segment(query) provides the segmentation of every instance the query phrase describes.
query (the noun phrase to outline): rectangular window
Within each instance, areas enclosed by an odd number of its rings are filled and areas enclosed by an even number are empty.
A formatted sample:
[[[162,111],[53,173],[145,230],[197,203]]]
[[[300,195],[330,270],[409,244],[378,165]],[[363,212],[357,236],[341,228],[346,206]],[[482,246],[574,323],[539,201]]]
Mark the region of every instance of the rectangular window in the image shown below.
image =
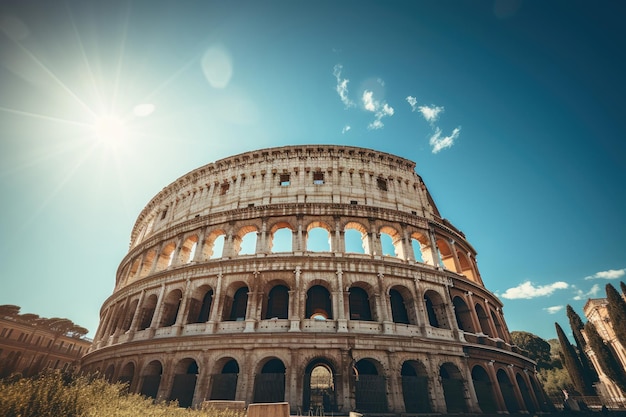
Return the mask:
[[[383,191],[387,191],[387,181],[383,178],[379,177],[378,179],[377,177],[377,184],[379,189]]]
[[[352,205],[357,205],[358,203],[359,202],[355,200],[351,200],[350,203]]]
[[[18,337],[17,341],[20,342],[22,341],[24,337],[24,333],[22,331]]]
[[[229,189],[229,183],[223,183],[221,186],[220,191],[220,195],[224,195]]]
[[[290,184],[290,174],[280,174],[280,185],[283,186],[289,186]]]
[[[0,337],[4,337],[6,333],[7,329],[5,328],[4,327],[0,333]]]
[[[320,171],[318,172],[314,172],[313,175],[313,183],[316,185],[320,185],[324,184],[324,173]]]
[[[165,219],[165,218],[167,214],[168,209],[166,209],[168,208],[164,209],[161,216],[161,220]]]

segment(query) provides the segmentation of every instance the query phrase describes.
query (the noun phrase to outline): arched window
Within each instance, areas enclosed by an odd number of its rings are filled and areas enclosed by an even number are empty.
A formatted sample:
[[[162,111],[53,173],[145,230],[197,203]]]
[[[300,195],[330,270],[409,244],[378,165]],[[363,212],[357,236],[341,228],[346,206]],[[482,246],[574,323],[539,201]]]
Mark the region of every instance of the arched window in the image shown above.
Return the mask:
[[[306,308],[306,318],[320,320],[332,319],[332,309],[330,293],[327,289],[319,285],[314,285],[307,291]]]
[[[292,250],[293,233],[291,229],[286,226],[278,225],[282,227],[279,227],[271,233],[271,243],[270,245],[272,253],[291,252]]]
[[[283,319],[288,319],[289,294],[289,290],[286,286],[282,285],[278,285],[273,287],[269,294],[267,307],[266,314],[264,319],[270,319],[274,318]]]
[[[369,254],[369,242],[368,235],[365,228],[360,224],[355,222],[351,222],[345,225],[344,232],[345,252],[350,253],[354,253]]]
[[[410,324],[409,320],[407,308],[406,308],[404,299],[401,293],[394,289],[390,289],[390,299],[392,314],[392,318],[394,323]]]
[[[158,361],[152,361],[145,368],[143,373],[140,392],[139,393],[144,396],[150,397],[156,399],[158,391],[160,384],[162,372],[162,364]]]
[[[472,368],[472,379],[479,405],[483,413],[495,414],[498,410],[496,400],[495,401],[496,396],[493,390],[493,385],[486,371],[482,366],[477,365]]]
[[[153,294],[147,298],[142,307],[141,316],[141,320],[138,329],[143,330],[149,328],[151,324],[154,314],[156,306],[157,300],[157,296]]]
[[[501,323],[496,315],[492,309],[491,313],[492,319],[494,323],[496,329],[497,335],[500,339],[505,340],[503,327]]]
[[[491,329],[489,323],[489,319],[485,311],[481,305],[477,303],[476,305],[475,303],[475,311],[476,311],[481,328],[481,332],[486,335],[492,336],[491,333]]]
[[[388,411],[387,398],[387,384],[384,375],[380,375],[376,366],[371,360],[365,359],[361,359],[353,366],[355,389],[355,396],[356,408],[361,411],[371,413],[385,413]]]
[[[285,395],[285,373],[286,369],[282,361],[278,359],[271,359],[263,366],[260,373],[256,375],[254,385],[254,403],[268,403],[283,402]]]
[[[160,271],[166,269],[171,265],[176,245],[174,242],[171,242],[166,245],[162,249],[160,254],[159,254],[157,262],[156,271]]]
[[[368,294],[366,291],[359,287],[351,287],[349,293],[349,297],[350,319],[353,320],[372,321],[372,317]]]
[[[465,391],[463,378],[458,368],[453,363],[444,363],[440,368],[440,373],[441,382],[443,387],[447,413],[464,413],[468,412],[467,404],[465,398],[464,391]]]
[[[189,309],[187,323],[204,323],[208,321],[213,299],[213,290],[205,286],[198,289],[194,295],[189,301]],[[203,297],[200,300],[199,297]]]
[[[516,399],[514,387],[506,373],[502,368],[497,371],[497,378],[500,389],[505,402],[505,404],[509,413],[517,413],[520,408],[517,399]]]
[[[256,252],[257,231],[254,229],[248,231],[249,228],[245,228],[241,231],[246,233],[240,237],[239,247],[236,251],[238,255],[248,255],[255,254]]]
[[[161,327],[168,327],[174,325],[176,322],[177,316],[182,298],[182,292],[178,289],[170,292],[164,300],[163,305],[163,309],[161,321]]]
[[[476,333],[472,320],[471,313],[467,305],[460,296],[456,296],[453,300],[454,311],[459,329],[470,333]]]
[[[403,363],[401,371],[402,387],[405,409],[407,413],[427,413],[432,412],[431,402],[429,395],[428,373],[425,367],[421,362],[410,360]]]
[[[232,304],[230,312],[228,316],[228,320],[233,321],[241,321],[245,320],[246,314],[248,294],[248,287],[243,287],[238,289],[235,293],[233,297]]]
[[[235,400],[236,396],[237,380],[238,380],[239,368],[237,361],[233,359],[229,359],[222,368],[221,373],[219,374],[212,375],[212,385],[210,399],[213,400],[227,400],[231,401]]]
[[[195,390],[198,373],[198,364],[192,359],[184,359],[177,364],[175,368],[175,373],[169,400],[173,401],[177,400],[180,407],[186,408],[191,406]]]
[[[122,329],[123,331],[127,331],[129,330],[132,323],[133,318],[136,312],[138,304],[139,299],[134,299],[129,306],[126,312],[126,315],[122,324]]]
[[[225,236],[225,232],[221,230],[214,231],[208,236],[204,246],[205,246],[203,256],[206,259],[217,259],[222,257],[224,248]]]
[[[118,382],[125,383],[130,387],[130,384],[131,386],[134,375],[135,370],[135,366],[132,362],[128,362],[122,369],[119,376],[117,377]]]
[[[441,297],[437,292],[431,290],[427,290],[424,295],[424,300],[429,322],[432,327],[436,327],[441,328],[450,329],[446,315],[446,308]]]
[[[386,226],[380,229],[381,237],[381,242],[383,253],[381,253],[385,256],[397,257],[401,259],[406,259],[402,242],[402,237],[398,231],[392,227]]]
[[[183,244],[180,249],[178,258],[177,263],[180,264],[184,264],[188,263],[192,261],[197,247],[198,239],[198,235],[193,235],[186,238]]]
[[[307,240],[306,245],[307,251],[318,252],[328,252],[331,250],[329,229],[326,226],[319,223],[310,224],[307,231]]]

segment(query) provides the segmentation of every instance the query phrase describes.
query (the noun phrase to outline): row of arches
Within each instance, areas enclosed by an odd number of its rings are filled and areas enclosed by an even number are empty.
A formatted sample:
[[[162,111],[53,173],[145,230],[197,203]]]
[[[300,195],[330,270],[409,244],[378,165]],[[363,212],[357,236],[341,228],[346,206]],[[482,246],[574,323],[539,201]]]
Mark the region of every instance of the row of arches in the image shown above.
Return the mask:
[[[472,412],[495,413],[505,412],[512,413],[545,411],[545,397],[534,376],[519,368],[491,362],[474,363],[468,372],[453,361],[446,361],[431,369],[421,359],[404,359],[395,375],[374,358],[352,360],[348,369],[341,369],[332,358],[323,356],[316,357],[291,369],[278,357],[266,357],[247,371],[245,365],[234,357],[226,356],[202,369],[201,363],[191,357],[182,359],[169,366],[159,359],[152,359],[139,370],[134,362],[128,362],[118,369],[111,363],[104,372],[107,379],[128,383],[130,390],[155,399],[177,400],[181,407],[194,406],[205,400],[237,400],[249,403],[270,403],[288,401],[299,411],[308,412],[313,411],[329,413],[351,410],[363,412],[450,413],[468,413]],[[400,396],[394,398],[394,391],[400,392]]]
[[[173,267],[220,258],[230,258],[245,255],[295,252],[296,251],[353,253],[374,256],[386,256],[443,268],[463,275],[471,280],[482,284],[472,253],[452,238],[411,227],[396,225],[365,225],[357,220],[351,220],[341,224],[316,220],[307,224],[299,224],[281,220],[270,224],[259,219],[260,224],[250,224],[237,227],[220,227],[198,230],[153,246],[136,256],[126,265],[118,279],[118,283],[127,284],[155,273]]]
[[[368,282],[359,280],[340,289],[326,281],[312,280],[303,285],[282,279],[278,273],[276,278],[235,281],[224,288],[219,280],[224,280],[223,275],[213,280],[208,279],[186,284],[175,284],[132,295],[112,305],[104,311],[100,326],[95,338],[95,342],[105,341],[112,336],[144,330],[211,322],[244,321],[253,325],[245,330],[252,331],[257,323],[268,320],[275,321],[292,321],[297,324],[303,320],[327,321],[332,320],[362,321],[383,323],[389,322],[410,326],[421,326],[479,334],[509,342],[509,336],[503,320],[501,311],[481,298],[476,301],[470,292],[463,292],[445,287],[431,287],[412,290],[393,278],[388,285],[383,275]],[[300,330],[288,325],[283,330]]]

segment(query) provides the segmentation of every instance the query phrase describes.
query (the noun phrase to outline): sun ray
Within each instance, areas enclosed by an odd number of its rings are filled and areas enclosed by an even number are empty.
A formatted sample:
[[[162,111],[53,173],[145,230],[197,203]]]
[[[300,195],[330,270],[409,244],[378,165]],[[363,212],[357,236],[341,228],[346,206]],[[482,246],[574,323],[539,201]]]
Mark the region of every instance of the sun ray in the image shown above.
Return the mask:
[[[59,117],[49,116],[42,114],[35,113],[14,109],[4,107],[0,105],[0,111],[39,119],[51,121],[83,127],[87,127],[91,126],[91,124],[78,121],[60,118]]]
[[[193,64],[200,58],[201,54],[192,57],[192,58],[180,68],[176,71],[168,78],[159,85],[151,92],[146,95],[141,102],[147,102],[152,100],[158,93],[165,88],[176,79]]]
[[[130,3],[128,3],[128,7],[126,8],[126,12],[123,27],[119,56],[117,61],[115,78],[113,94],[109,110],[110,113],[114,113],[115,106],[117,99],[119,91],[121,74],[124,55],[126,47],[127,35],[131,11],[130,10]]]
[[[91,115],[95,117],[96,113],[82,100],[64,83],[44,64],[29,50],[19,42],[14,40],[15,44],[30,58],[42,69],[66,92],[73,98]]]

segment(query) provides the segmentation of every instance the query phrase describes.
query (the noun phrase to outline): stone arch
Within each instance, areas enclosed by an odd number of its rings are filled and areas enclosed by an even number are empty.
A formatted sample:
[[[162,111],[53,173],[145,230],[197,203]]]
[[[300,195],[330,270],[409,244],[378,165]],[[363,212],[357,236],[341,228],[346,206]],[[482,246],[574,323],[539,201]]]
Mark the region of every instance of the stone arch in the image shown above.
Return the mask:
[[[245,320],[248,300],[248,296],[249,288],[242,283],[239,283],[230,287],[227,293],[224,305],[224,312],[223,316],[226,321],[241,321]]]
[[[157,256],[157,248],[151,248],[144,255],[142,263],[141,268],[138,274],[138,278],[141,278],[147,276],[151,270],[154,263],[154,261]]]
[[[172,265],[174,255],[176,247],[176,242],[170,242],[165,244],[160,252],[157,260],[157,264],[155,270],[155,272],[167,269],[168,267]]]
[[[350,320],[373,321],[372,307],[371,304],[373,301],[368,292],[360,286],[354,285],[349,288],[349,306]]]
[[[285,285],[279,284],[272,287],[268,294],[266,305],[264,306],[263,319],[270,319],[274,318],[283,319],[287,319],[289,312],[289,288]]]
[[[174,368],[174,377],[169,399],[171,401],[177,400],[180,407],[186,408],[192,406],[199,371],[197,363],[193,358],[185,358],[178,362]]]
[[[321,410],[325,413],[333,412],[337,411],[337,395],[336,391],[337,381],[336,382],[337,374],[336,369],[332,362],[326,358],[320,357],[310,361],[305,368],[304,375],[302,408],[304,412],[310,411],[322,415]]]
[[[141,261],[140,257],[136,257],[138,258],[135,258],[130,267],[127,282],[131,282],[136,279],[139,278],[140,265]]]
[[[215,259],[223,257],[224,247],[226,233],[223,229],[219,228],[208,233],[202,252],[202,256],[203,260]]]
[[[157,360],[153,360],[145,366],[142,373],[141,382],[141,387],[139,391],[140,394],[151,398],[156,399],[160,385],[163,369],[161,362]]]
[[[285,221],[280,221],[271,226],[270,231],[270,236],[268,244],[268,250],[273,253],[289,252],[293,252],[293,235],[295,228],[289,223]]]
[[[186,264],[192,262],[196,252],[199,239],[197,234],[193,234],[186,237],[182,244],[178,255],[177,264],[178,265]]]
[[[405,409],[406,413],[427,413],[432,412],[432,406],[431,404],[428,373],[423,363],[416,360],[407,360],[402,364],[401,375],[402,390]]]
[[[352,369],[354,380],[356,409],[360,412],[388,412],[387,391],[387,386],[386,379],[383,373],[381,364],[376,360],[369,358],[364,358],[355,363]]]
[[[203,323],[208,321],[213,303],[214,293],[213,289],[208,285],[202,285],[195,290],[188,301],[189,304],[186,324],[193,323]]]
[[[520,391],[526,409],[529,413],[533,413],[537,410],[534,403],[528,386],[525,381],[523,376],[518,372],[516,374],[516,379],[517,385]]]
[[[432,250],[431,244],[427,234],[419,231],[414,231],[411,235],[411,243],[413,250],[414,256],[416,261],[424,263],[430,265],[435,265],[435,256]]]
[[[109,382],[112,382],[115,369],[115,367],[113,364],[109,364],[109,365],[105,370],[104,375],[104,379]]]
[[[505,333],[502,325],[497,314],[491,309],[490,308],[491,315],[494,325],[496,329],[497,337],[505,341],[506,341],[505,337]]]
[[[475,277],[474,272],[473,266],[471,261],[466,254],[460,251],[457,251],[457,257],[458,257],[461,270],[460,273],[465,276],[470,280],[477,283],[477,278]]]
[[[236,399],[237,384],[240,368],[237,360],[231,357],[220,358],[217,364],[219,372],[212,375],[212,383],[210,396],[210,400],[228,400],[232,401]]]
[[[349,221],[344,227],[344,240],[345,252],[351,253],[371,254],[371,247],[367,230],[361,223],[354,221]]]
[[[128,388],[129,390],[132,384],[135,372],[135,364],[132,362],[128,362],[121,370],[118,377],[117,376],[117,381],[123,383],[128,384]]]
[[[396,323],[407,324],[416,324],[414,318],[414,313],[410,302],[411,298],[409,298],[411,295],[409,290],[404,287],[398,286],[394,286],[389,291],[389,296],[392,315],[392,321]]]
[[[286,368],[282,360],[275,357],[265,358],[259,372],[255,375],[254,388],[254,394],[253,403],[268,403],[283,402],[285,399],[285,378]]]
[[[241,227],[233,237],[233,252],[236,256],[243,255],[252,255],[256,253],[256,248],[258,228],[254,225],[247,225],[242,227]]]
[[[465,385],[462,375],[457,366],[450,362],[446,362],[440,366],[439,373],[443,390],[446,405],[447,413],[467,413],[468,409],[465,392]]]
[[[163,301],[162,310],[162,314],[159,327],[168,327],[172,326],[176,323],[176,319],[178,314],[182,299],[182,291],[179,289],[175,289],[170,291]]]
[[[332,303],[331,295],[328,289],[322,285],[317,284],[312,286],[307,290],[306,301],[306,310],[305,314],[307,319],[316,319],[320,320],[331,319],[333,318]]]
[[[481,328],[481,332],[486,335],[493,336],[490,325],[489,318],[484,309],[480,303],[475,303],[475,310],[478,317],[479,323]]]
[[[509,378],[506,371],[501,368],[497,372],[497,378],[504,401],[507,409],[509,413],[516,413],[520,411],[520,409],[515,393],[514,385]]]
[[[461,296],[455,296],[453,299],[453,303],[455,315],[458,326],[459,329],[465,332],[476,333],[473,322],[470,310],[466,303]]]
[[[436,243],[442,265],[447,270],[456,272],[457,271],[454,259],[454,255],[452,251],[452,248],[447,238],[441,237],[437,237]]]
[[[137,330],[144,330],[150,327],[152,322],[158,300],[156,294],[150,294],[143,303],[142,306],[140,322]]]
[[[449,324],[446,312],[446,306],[443,298],[437,291],[431,290],[427,290],[424,294],[424,300],[428,323],[433,327],[446,329],[450,329],[450,324]]]
[[[327,223],[320,221],[315,221],[308,224],[306,228],[307,233],[306,238],[306,250],[312,252],[328,252],[332,250],[331,239],[332,228]]]
[[[127,309],[126,308],[126,313],[123,321],[121,325],[122,330],[125,332],[129,330],[131,326],[133,318],[135,315],[137,310],[139,299],[135,297],[130,303]]]
[[[494,414],[498,412],[498,406],[496,400],[496,394],[494,391],[494,386],[486,370],[481,365],[475,365],[472,369],[472,380],[479,405],[483,413]]]
[[[386,255],[402,259],[406,259],[402,242],[402,237],[401,233],[392,226],[387,225],[382,227],[378,230],[381,235],[381,247],[383,247],[383,251],[382,255]],[[382,245],[382,239],[383,235],[389,236],[392,245],[394,249],[393,253],[387,254]]]

